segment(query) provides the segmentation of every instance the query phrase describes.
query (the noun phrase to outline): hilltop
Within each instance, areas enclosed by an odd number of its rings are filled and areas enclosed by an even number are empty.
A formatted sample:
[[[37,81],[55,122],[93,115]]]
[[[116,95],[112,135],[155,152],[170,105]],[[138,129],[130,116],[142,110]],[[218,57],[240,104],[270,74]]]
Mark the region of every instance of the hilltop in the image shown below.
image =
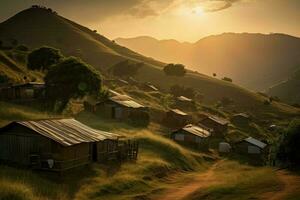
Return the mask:
[[[122,38],[117,38],[116,42],[142,54],[166,62],[178,62],[186,65],[191,69],[210,75],[215,73],[220,77],[227,76],[231,78],[237,83],[247,88],[258,91],[266,90],[270,87],[280,82],[285,80],[293,73],[300,61],[300,38],[295,37],[283,34],[266,34],[234,33],[225,33],[220,35],[215,35],[206,37],[194,43],[182,43],[175,40],[158,40],[150,37]]]

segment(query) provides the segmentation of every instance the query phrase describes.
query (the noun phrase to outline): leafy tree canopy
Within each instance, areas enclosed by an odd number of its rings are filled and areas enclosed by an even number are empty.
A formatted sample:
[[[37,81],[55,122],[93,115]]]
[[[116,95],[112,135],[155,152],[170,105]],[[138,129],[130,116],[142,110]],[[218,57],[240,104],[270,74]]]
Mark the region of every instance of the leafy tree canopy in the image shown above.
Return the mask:
[[[135,63],[128,61],[130,60],[124,60],[126,61],[122,61],[113,66],[112,65],[111,71],[114,76],[123,77],[131,77],[135,76],[138,72],[138,70],[145,64],[143,63]]]
[[[96,71],[93,67],[74,57],[71,57],[64,60],[58,64],[51,67],[48,72],[45,78],[45,81],[47,93],[47,97],[51,100],[60,100],[67,103],[71,98],[75,98],[82,97],[89,94],[98,94],[101,88],[101,77],[98,71]]]
[[[29,69],[34,70],[47,70],[49,69],[51,65],[57,64],[63,57],[63,56],[59,50],[51,47],[42,47],[32,51],[28,56],[28,60],[27,64]]]
[[[184,76],[186,72],[185,67],[184,65],[180,64],[169,64],[165,66],[163,70],[164,70],[165,74],[171,76]]]
[[[300,162],[300,147],[299,149],[300,143],[300,120],[298,119],[299,120],[294,120],[290,123],[286,132],[287,133],[285,133],[280,145],[278,156],[280,160],[287,161],[291,162],[293,165],[298,166],[299,166]]]

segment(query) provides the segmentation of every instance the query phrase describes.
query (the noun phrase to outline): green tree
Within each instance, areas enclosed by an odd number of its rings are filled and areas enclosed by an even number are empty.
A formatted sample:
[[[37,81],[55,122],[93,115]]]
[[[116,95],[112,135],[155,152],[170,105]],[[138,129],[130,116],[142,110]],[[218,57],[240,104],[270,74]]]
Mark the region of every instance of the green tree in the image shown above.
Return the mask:
[[[299,166],[300,162],[300,147],[299,149],[300,143],[300,121],[298,118],[297,120],[293,120],[289,125],[286,131],[281,140],[277,156],[279,160],[283,161],[284,162],[290,162],[291,164],[295,166]]]
[[[16,47],[16,49],[20,51],[24,51],[25,52],[29,50],[29,48],[25,45],[22,44]]]
[[[58,111],[62,111],[65,107],[71,98],[77,98],[82,97],[86,95],[98,95],[101,88],[101,78],[100,73],[93,68],[93,67],[74,57],[71,57],[64,60],[58,64],[51,67],[48,72],[45,78],[46,90],[47,99],[49,99],[50,105],[53,109],[55,103],[60,102],[60,107],[59,105]]]
[[[184,76],[186,73],[185,66],[181,64],[169,64],[165,66],[163,70],[164,70],[165,74],[169,76]]]
[[[59,50],[51,47],[42,47],[32,51],[28,56],[28,60],[27,65],[29,69],[34,70],[47,70],[49,69],[51,65],[57,64],[63,57],[63,56]]]
[[[130,60],[126,60],[118,63],[113,66],[112,65],[111,71],[114,76],[116,76],[124,78],[131,77],[135,76],[138,72],[138,70],[145,64],[143,63],[135,63],[128,61]]]
[[[193,88],[185,87],[178,85],[173,85],[172,87],[171,85],[170,92],[171,94],[176,97],[180,96],[184,96],[189,98],[193,98],[192,99],[196,96],[196,92]]]

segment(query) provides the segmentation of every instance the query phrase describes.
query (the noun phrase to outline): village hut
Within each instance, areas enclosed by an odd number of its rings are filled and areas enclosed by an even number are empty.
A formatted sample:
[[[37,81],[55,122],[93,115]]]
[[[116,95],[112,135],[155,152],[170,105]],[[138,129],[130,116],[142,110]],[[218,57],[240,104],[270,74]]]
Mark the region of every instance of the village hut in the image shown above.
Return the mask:
[[[142,83],[141,87],[144,91],[151,92],[155,92],[159,91],[158,88],[151,84],[145,84],[147,83],[143,84]]]
[[[0,94],[0,98],[2,99],[9,100],[21,100],[19,101],[29,100],[40,99],[44,97],[45,93],[45,85],[44,83],[32,82],[27,82],[29,83],[16,84],[9,86],[1,88]]]
[[[129,85],[129,84],[126,80],[120,79],[104,79],[103,82],[104,85],[108,85],[111,86],[115,85],[120,86],[120,87]]]
[[[180,97],[176,97],[175,101],[176,105],[177,106],[181,108],[191,109],[195,108],[195,105],[193,100],[184,96],[178,96]]]
[[[171,139],[175,140],[174,141],[189,145],[193,145],[199,148],[207,148],[208,146],[208,139],[211,134],[210,132],[198,126],[190,124],[189,124],[175,131],[171,134]]]
[[[213,130],[213,135],[216,136],[223,136],[223,135],[227,130],[229,122],[225,119],[214,116],[207,116],[199,121],[198,125],[203,128],[205,128]]]
[[[175,128],[181,128],[190,123],[192,119],[191,116],[184,112],[178,109],[172,109],[167,112],[166,113],[164,120],[163,118],[163,123],[170,127]]]
[[[235,148],[238,153],[244,154],[257,155],[261,155],[266,153],[267,149],[267,144],[254,138],[250,137],[244,139],[243,140],[236,143]]]
[[[116,94],[115,96],[110,97],[106,100],[99,102],[94,102],[94,104],[90,105],[89,109],[96,113],[97,114],[101,115],[107,118],[119,120],[130,121],[136,121],[137,123],[144,122],[148,122],[150,118],[149,114],[149,110],[148,107],[146,107],[138,103],[130,97],[126,95],[120,95]]]
[[[244,113],[239,113],[234,115],[233,115],[231,119],[231,121],[233,124],[242,125],[248,124],[250,121],[250,116],[248,114]]]
[[[15,121],[0,129],[0,161],[21,166],[31,167],[35,169],[55,171],[62,171],[85,165],[92,161],[104,161],[108,159],[108,157],[113,158],[117,157],[118,151],[118,141],[121,135],[93,129],[73,119],[45,119],[47,120],[23,121]]]
[[[219,153],[227,153],[231,152],[232,147],[231,146],[229,143],[225,142],[220,142],[219,145],[218,149]]]

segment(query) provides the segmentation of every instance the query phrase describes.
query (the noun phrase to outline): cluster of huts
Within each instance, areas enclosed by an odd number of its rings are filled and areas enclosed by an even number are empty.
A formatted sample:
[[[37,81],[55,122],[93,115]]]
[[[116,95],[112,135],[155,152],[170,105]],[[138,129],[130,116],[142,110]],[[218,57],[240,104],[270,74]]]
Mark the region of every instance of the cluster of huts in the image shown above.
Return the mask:
[[[223,139],[228,130],[228,126],[230,122],[226,119],[215,116],[209,115],[202,115],[201,119],[196,124],[192,124],[192,118],[186,113],[182,111],[177,109],[173,109],[167,113],[165,121],[171,122],[167,125],[174,127],[175,129],[171,134],[170,138],[179,143],[184,145],[193,146],[199,149],[208,149],[212,141],[219,141]],[[268,155],[269,151],[268,145],[266,143],[252,137],[248,137],[238,141],[232,144],[225,142],[219,142],[218,147],[218,151],[221,153],[237,152],[240,154],[246,155],[256,159],[259,162],[263,160]],[[250,122],[250,116],[244,113],[240,113],[232,116],[231,123],[237,124],[244,125]]]
[[[138,147],[137,143],[124,142],[120,136],[116,134],[92,129],[73,119],[47,119],[49,120],[26,121],[14,122],[0,129],[0,161],[9,162],[34,167],[32,168],[60,171],[87,164],[92,161],[99,162],[104,162],[111,159],[134,159],[137,157]],[[208,149],[211,140],[216,138],[222,139],[228,130],[229,120],[208,114],[202,116],[195,124],[192,116],[177,108],[183,108],[192,109],[195,105],[192,99],[182,96],[175,98],[176,109],[171,109],[165,113],[162,123],[173,129],[170,135],[171,139],[181,144],[192,145],[200,149]],[[84,103],[85,109],[98,115],[111,119],[125,121],[133,121],[139,123],[148,123],[150,119],[149,108],[139,103],[129,96],[120,94],[111,90],[109,97],[103,100],[87,99]],[[28,83],[0,87],[0,99],[16,100],[34,100],[44,98],[45,92],[45,87],[43,83],[30,82]],[[253,138],[246,138],[233,145],[237,152],[252,155],[261,155],[267,152],[267,144]],[[247,124],[250,120],[250,116],[244,113],[240,113],[232,116],[231,123],[236,124]],[[219,153],[227,153],[232,151],[232,144],[225,142],[219,142]],[[144,84],[143,88],[148,91],[158,91],[156,87],[150,84]],[[128,84],[127,81],[120,80],[116,83],[114,79],[108,81],[118,84]]]
[[[45,96],[45,84],[41,82],[26,82],[28,83],[14,84],[0,85],[0,99],[3,99],[11,101],[34,101],[38,99],[43,99]]]
[[[111,160],[119,160],[136,159],[138,154],[138,143],[127,141],[118,134],[97,130],[89,127],[73,119],[45,119],[47,120],[23,121],[16,121],[11,123],[0,129],[0,161],[6,163],[33,168],[34,169],[56,171],[63,171],[88,164],[91,162],[98,162],[102,163]]]

